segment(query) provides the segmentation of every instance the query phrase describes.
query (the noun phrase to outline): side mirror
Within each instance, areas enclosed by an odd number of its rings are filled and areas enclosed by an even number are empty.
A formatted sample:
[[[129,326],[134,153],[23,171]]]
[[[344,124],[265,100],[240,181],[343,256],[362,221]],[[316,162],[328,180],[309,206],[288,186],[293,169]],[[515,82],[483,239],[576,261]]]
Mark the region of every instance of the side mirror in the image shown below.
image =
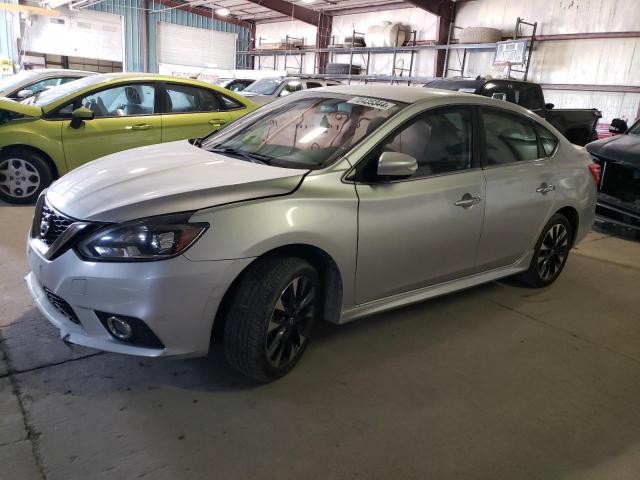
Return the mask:
[[[493,93],[491,98],[494,99],[505,101],[507,100],[507,95],[504,93]]]
[[[80,127],[84,122],[84,121],[93,120],[95,115],[93,111],[89,109],[84,107],[79,107],[81,108],[75,109],[72,113],[72,117],[70,125],[71,127],[76,129]]]
[[[385,152],[380,155],[378,162],[377,173],[380,176],[403,178],[409,177],[416,173],[417,169],[417,160],[410,155],[398,152]]]
[[[553,109],[556,106],[552,103],[546,103],[545,106],[546,109],[549,110]]]
[[[32,90],[26,89],[22,89],[24,90],[20,90],[17,94],[17,97],[21,99],[27,98],[35,94],[34,93]]]
[[[610,126],[609,127],[609,132],[613,134],[621,134],[625,132],[628,128],[628,126],[625,120],[618,118],[614,118],[611,122]]]

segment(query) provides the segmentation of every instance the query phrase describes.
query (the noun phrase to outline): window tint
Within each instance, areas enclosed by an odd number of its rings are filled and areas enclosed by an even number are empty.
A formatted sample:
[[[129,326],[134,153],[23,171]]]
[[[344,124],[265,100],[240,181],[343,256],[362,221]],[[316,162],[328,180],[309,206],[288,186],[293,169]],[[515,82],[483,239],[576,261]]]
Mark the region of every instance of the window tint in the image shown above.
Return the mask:
[[[236,81],[233,81],[227,85],[227,89],[234,92],[241,91],[246,87],[246,83],[240,80]]]
[[[513,90],[507,83],[501,82],[488,82],[481,91],[481,95],[486,96],[491,98],[494,93],[506,94],[506,101],[513,103],[516,103]]]
[[[540,157],[538,150],[537,138],[532,122],[525,118],[509,113],[492,110],[483,110],[482,114],[485,135],[486,165],[497,165],[521,161],[533,160]]]
[[[51,78],[49,79],[41,80],[25,88],[35,93],[38,93],[42,91],[59,85],[66,82],[60,81],[66,79],[56,78]]]
[[[154,114],[155,94],[155,88],[151,85],[134,84],[130,85],[123,85],[107,89],[89,95],[81,99],[81,105],[93,111],[96,118],[105,117],[134,116]]]
[[[535,123],[535,128],[542,145],[546,157],[553,155],[555,151],[558,144],[558,139],[547,129],[541,125]]]
[[[218,95],[218,96],[222,103],[224,111],[225,110],[229,110],[242,108],[245,106],[244,105],[228,96],[221,94]]]
[[[472,145],[471,135],[472,129],[471,113],[465,109],[446,109],[423,114],[409,121],[407,125],[384,141],[381,148],[377,149],[372,163],[377,166],[377,159],[383,152],[388,151],[404,153],[416,158],[418,165],[418,169],[414,177],[421,177],[463,170],[471,167]]]
[[[542,96],[541,91],[538,86],[527,84],[515,84],[515,102],[525,108],[533,110],[543,108]]]
[[[202,112],[219,111],[220,108],[214,92],[204,89],[187,85],[176,85],[167,85],[166,89],[168,96],[167,112],[172,113],[189,113]]]
[[[280,96],[285,96],[294,92],[302,90],[303,88],[302,82],[297,80],[293,80],[295,81],[291,81],[287,82],[280,94]]]
[[[314,88],[318,88],[323,86],[321,83],[308,81],[306,83],[308,89]]]

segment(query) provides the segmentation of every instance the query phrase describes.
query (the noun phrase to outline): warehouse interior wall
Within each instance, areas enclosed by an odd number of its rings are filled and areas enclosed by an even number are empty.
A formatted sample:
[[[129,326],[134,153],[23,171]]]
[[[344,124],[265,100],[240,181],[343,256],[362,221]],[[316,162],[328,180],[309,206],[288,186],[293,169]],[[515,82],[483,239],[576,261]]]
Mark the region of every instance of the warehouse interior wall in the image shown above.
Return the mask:
[[[17,39],[20,33],[19,18],[17,14],[0,10],[0,60],[6,60],[12,62],[14,65],[18,63],[19,59],[17,44]],[[0,3],[9,3],[18,4],[17,0],[0,0]],[[0,77],[4,75],[0,68]]]
[[[411,7],[398,9],[333,16],[332,35],[336,44],[343,44],[346,37],[352,36],[353,32],[365,33],[368,28],[383,21],[398,22],[416,31],[416,41],[427,41],[436,39],[437,16],[418,8]],[[256,46],[261,38],[263,42],[284,42],[286,35],[303,38],[305,46],[315,46],[317,27],[297,20],[291,21],[256,24]],[[369,75],[391,75],[393,64],[393,54],[371,55]],[[433,75],[435,52],[428,50],[423,50],[416,53],[415,66],[416,75],[429,76]],[[290,73],[297,73],[302,57],[302,73],[308,74],[317,73],[314,69],[314,54],[292,55],[286,60]],[[260,63],[262,69],[284,70],[285,60],[283,56],[277,56],[275,66],[273,57],[269,56],[261,59]],[[398,53],[395,65],[400,68],[403,64],[408,67],[411,55],[407,53]],[[354,55],[353,64],[362,67],[366,66],[366,55]],[[340,55],[337,49],[333,62],[342,63],[349,63],[349,54]],[[257,60],[253,67],[258,68]]]
[[[164,5],[154,0],[106,0],[88,7],[93,10],[117,14],[123,16],[124,22],[124,46],[125,70],[131,72],[158,72],[158,66],[156,44],[158,22],[165,22],[179,25],[237,34],[236,51],[248,50],[250,30],[235,24],[211,18],[204,14],[199,14],[175,8],[168,8]],[[247,68],[247,57],[238,55],[236,59],[236,68]]]
[[[516,2],[505,0],[483,0],[460,3],[457,8],[455,24],[460,27],[482,26],[502,29],[504,37],[512,36],[518,15],[529,22],[538,22],[537,36],[573,34],[592,34],[616,32],[635,32],[635,36],[627,38],[588,38],[537,42],[532,55],[529,79],[547,86],[555,84],[601,86],[602,91],[564,90],[545,88],[545,98],[559,108],[597,108],[603,112],[603,122],[608,123],[617,116],[632,121],[638,116],[640,105],[640,93],[620,91],[607,91],[607,86],[626,87],[640,87],[640,11],[625,0],[523,0]],[[465,74],[471,76],[496,73],[491,66],[493,52],[474,52],[469,55]]]

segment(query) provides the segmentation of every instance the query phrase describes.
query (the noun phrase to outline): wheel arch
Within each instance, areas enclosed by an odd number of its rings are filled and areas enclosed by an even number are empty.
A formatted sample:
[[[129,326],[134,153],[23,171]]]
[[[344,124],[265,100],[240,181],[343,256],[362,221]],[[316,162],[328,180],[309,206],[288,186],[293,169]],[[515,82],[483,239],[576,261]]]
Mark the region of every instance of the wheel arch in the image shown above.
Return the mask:
[[[306,260],[317,270],[320,275],[322,283],[324,298],[321,317],[325,320],[335,323],[339,323],[343,300],[343,278],[338,265],[331,255],[321,248],[308,244],[297,243],[276,247],[258,256],[240,272],[225,292],[214,319],[212,331],[212,339],[222,339],[224,334],[224,326],[227,312],[232,299],[240,283],[247,273],[256,263],[265,259],[279,256],[284,257],[296,257]]]
[[[579,226],[579,213],[574,207],[570,206],[566,206],[559,209],[556,213],[562,214],[568,220],[571,225],[572,229],[572,234],[571,245],[574,246]]]
[[[60,174],[56,165],[51,156],[41,149],[31,145],[23,144],[14,144],[10,145],[4,146],[0,149],[1,151],[22,150],[27,150],[42,156],[42,157],[51,169],[52,175],[54,180],[59,178]]]

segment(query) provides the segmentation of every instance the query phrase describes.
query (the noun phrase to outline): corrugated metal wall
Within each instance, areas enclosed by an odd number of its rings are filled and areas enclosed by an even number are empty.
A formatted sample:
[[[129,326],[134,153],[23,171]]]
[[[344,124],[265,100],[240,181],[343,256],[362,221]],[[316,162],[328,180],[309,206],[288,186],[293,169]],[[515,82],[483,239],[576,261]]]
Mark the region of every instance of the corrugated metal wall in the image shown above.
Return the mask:
[[[199,15],[179,9],[169,9],[165,6],[154,1],[156,0],[151,0],[147,2],[150,12],[165,10],[159,13],[149,13],[148,20],[149,42],[149,67],[151,71],[157,71],[157,58],[155,46],[158,22],[165,22],[174,24],[230,33],[234,33],[237,35],[236,46],[236,51],[247,50],[249,43],[249,29],[230,23]],[[239,68],[246,68],[246,56],[237,56],[235,65]]]
[[[106,0],[89,7],[93,10],[122,15],[124,19],[125,51],[125,67],[127,71],[144,71],[145,57],[145,49],[143,16],[146,8],[147,21],[148,71],[153,72],[158,72],[156,45],[157,23],[161,21],[180,25],[219,31],[237,34],[236,51],[248,50],[250,30],[237,25],[178,9],[170,9],[154,0]],[[246,68],[246,58],[238,55],[236,62],[237,68]]]

